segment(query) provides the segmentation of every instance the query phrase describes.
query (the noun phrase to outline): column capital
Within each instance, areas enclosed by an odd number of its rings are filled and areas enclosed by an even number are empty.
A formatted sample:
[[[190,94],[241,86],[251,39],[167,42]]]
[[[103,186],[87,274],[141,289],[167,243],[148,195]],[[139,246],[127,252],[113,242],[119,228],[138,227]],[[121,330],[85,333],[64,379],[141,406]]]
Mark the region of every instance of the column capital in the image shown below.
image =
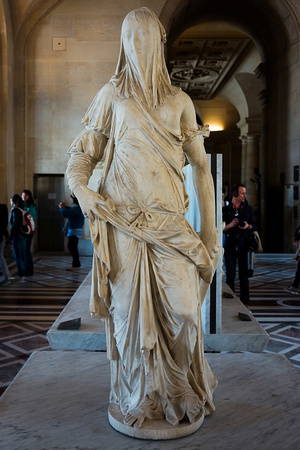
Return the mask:
[[[251,135],[259,135],[261,134],[262,126],[262,116],[260,115],[257,115],[253,116],[246,118],[246,121],[248,125],[248,134]]]
[[[247,137],[247,142],[253,142],[258,140],[260,136],[260,134],[256,134],[252,133],[254,134],[248,134]]]
[[[239,137],[239,138],[242,142],[242,144],[245,144],[254,142],[260,139],[260,134],[258,133],[255,134],[253,133],[250,134],[244,134],[240,136]]]
[[[242,141],[242,145],[246,145],[248,141],[248,136],[244,134],[243,133],[240,137],[239,135],[239,139]]]

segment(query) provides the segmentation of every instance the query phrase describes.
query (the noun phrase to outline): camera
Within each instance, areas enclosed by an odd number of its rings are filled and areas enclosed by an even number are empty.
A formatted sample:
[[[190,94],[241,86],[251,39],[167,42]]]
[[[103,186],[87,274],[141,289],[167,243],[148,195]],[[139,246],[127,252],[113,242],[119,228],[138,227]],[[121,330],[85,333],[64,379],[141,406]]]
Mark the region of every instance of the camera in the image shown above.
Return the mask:
[[[244,227],[246,222],[244,220],[240,219],[239,220],[239,227]]]

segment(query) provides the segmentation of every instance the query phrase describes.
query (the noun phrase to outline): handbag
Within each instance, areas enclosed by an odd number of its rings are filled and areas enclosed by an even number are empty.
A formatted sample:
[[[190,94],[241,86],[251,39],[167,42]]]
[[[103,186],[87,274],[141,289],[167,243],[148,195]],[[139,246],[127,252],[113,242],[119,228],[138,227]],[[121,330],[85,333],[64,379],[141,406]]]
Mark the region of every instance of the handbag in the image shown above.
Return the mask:
[[[250,252],[254,252],[259,253],[263,252],[263,249],[260,237],[257,231],[252,231],[249,237],[248,244],[248,248]]]

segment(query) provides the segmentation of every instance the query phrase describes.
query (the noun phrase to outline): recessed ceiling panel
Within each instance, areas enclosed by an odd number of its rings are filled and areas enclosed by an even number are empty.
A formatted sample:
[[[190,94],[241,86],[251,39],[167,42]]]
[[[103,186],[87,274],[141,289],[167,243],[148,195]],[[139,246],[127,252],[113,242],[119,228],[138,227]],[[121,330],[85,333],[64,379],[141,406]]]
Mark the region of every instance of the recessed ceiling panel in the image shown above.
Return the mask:
[[[251,47],[251,40],[245,35],[241,33],[236,37],[227,38],[224,30],[224,37],[220,37],[212,38],[211,35],[207,38],[198,36],[185,38],[185,34],[190,34],[187,32],[183,33],[174,43],[171,49],[169,64],[172,83],[185,91],[194,99],[210,99],[215,95],[218,88],[234,68],[235,64],[246,50]]]

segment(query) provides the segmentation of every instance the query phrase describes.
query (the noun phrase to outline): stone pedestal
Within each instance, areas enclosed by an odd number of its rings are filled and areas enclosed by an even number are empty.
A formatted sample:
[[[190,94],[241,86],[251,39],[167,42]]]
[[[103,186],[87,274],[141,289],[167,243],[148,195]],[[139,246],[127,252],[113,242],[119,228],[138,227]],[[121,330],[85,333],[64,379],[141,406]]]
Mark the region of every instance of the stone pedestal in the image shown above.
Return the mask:
[[[91,277],[89,274],[74,295],[67,305],[48,331],[47,336],[49,343],[53,349],[62,350],[97,350],[106,351],[106,346],[105,326],[104,321],[97,319],[91,319],[89,312],[89,301]],[[215,351],[236,351],[234,352],[246,351],[259,352],[263,350],[269,339],[267,334],[252,315],[250,311],[244,306],[236,296],[232,298],[224,298],[222,302],[222,332],[214,334],[205,334],[205,350],[210,352]],[[79,330],[62,330],[58,329],[58,325],[64,321],[73,319],[77,317],[81,317],[81,326]],[[241,322],[238,318],[238,312],[243,312],[249,314],[252,318],[251,322]],[[222,288],[222,292],[230,292],[228,286],[224,283]]]
[[[0,399],[0,427],[1,431],[0,450],[118,450],[147,448],[147,450],[171,449],[232,450],[295,450],[300,448],[299,425],[299,373],[282,355],[242,353],[234,354],[207,354],[208,360],[219,381],[219,385],[215,392],[216,413],[206,417],[201,428],[192,435],[175,440],[159,441],[133,439],[115,431],[109,424],[107,416],[109,389],[109,364],[104,353],[94,352],[41,351],[33,354]]]
[[[118,406],[114,405],[109,405],[108,412],[108,419],[110,424],[115,430],[128,436],[140,439],[163,440],[176,439],[187,436],[197,431],[201,426],[204,420],[204,412],[196,422],[190,423],[187,421],[174,426],[168,423],[164,420],[154,420],[145,422],[142,427],[130,426],[124,423],[122,414]]]

